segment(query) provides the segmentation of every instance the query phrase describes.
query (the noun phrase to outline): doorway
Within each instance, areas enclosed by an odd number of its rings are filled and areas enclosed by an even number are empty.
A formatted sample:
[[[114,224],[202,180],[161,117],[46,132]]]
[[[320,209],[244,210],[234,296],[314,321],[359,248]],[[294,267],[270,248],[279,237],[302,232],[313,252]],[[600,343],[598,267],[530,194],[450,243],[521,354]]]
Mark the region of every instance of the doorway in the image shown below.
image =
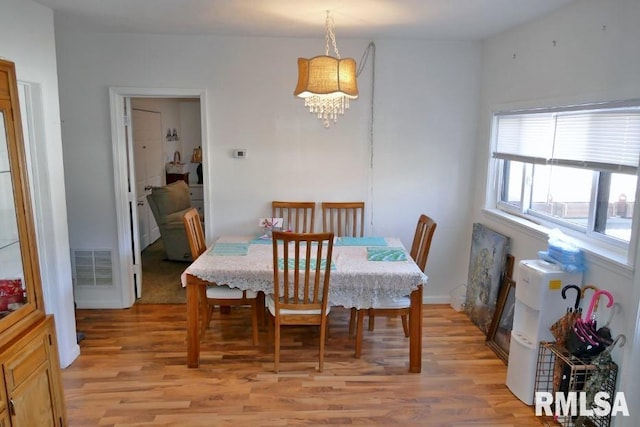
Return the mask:
[[[178,179],[183,179],[188,184],[193,208],[197,207],[202,216],[204,212],[204,206],[202,202],[203,184],[199,182],[197,169],[201,162],[198,155],[194,160],[194,151],[202,146],[200,103],[198,98],[149,98],[133,97],[131,101],[131,124],[133,139],[135,186],[137,198],[138,222],[141,255],[140,260],[140,280],[135,282],[137,289],[141,288],[142,292],[137,295],[136,303],[142,304],[173,303],[186,302],[185,291],[180,285],[180,276],[186,267],[184,262],[174,260],[175,254],[169,260],[166,245],[172,243],[164,241],[146,196],[152,193],[152,188],[166,185]],[[167,162],[177,160],[185,165],[186,174],[165,173]]]
[[[203,186],[202,205],[208,200],[208,164],[206,116],[206,91],[189,89],[118,88],[110,88],[110,95],[112,126],[112,140],[114,163],[114,178],[118,235],[117,233],[119,255],[116,259],[119,269],[119,286],[122,308],[131,307],[142,294],[143,285],[142,280],[141,249],[142,245],[140,229],[142,211],[137,204],[145,198],[140,193],[148,190],[137,188],[136,165],[137,160],[135,151],[132,126],[134,120],[132,104],[132,99],[143,98],[167,99],[174,98],[187,98],[199,103],[200,119],[199,123],[201,139],[197,145],[201,147],[203,162],[202,166]],[[204,211],[205,221],[209,213]],[[164,183],[163,175],[160,182]]]

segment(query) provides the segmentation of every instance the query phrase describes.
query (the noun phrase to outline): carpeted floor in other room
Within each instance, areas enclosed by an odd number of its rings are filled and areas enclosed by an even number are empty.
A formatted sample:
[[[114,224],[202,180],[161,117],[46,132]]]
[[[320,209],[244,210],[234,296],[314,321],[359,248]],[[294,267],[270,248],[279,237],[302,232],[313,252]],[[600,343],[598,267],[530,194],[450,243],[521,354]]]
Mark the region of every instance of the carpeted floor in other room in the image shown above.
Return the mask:
[[[162,237],[142,251],[142,297],[135,301],[139,304],[165,304],[186,303],[186,291],[182,286],[180,280],[181,273],[189,266],[189,262],[184,262],[170,261],[166,259]]]

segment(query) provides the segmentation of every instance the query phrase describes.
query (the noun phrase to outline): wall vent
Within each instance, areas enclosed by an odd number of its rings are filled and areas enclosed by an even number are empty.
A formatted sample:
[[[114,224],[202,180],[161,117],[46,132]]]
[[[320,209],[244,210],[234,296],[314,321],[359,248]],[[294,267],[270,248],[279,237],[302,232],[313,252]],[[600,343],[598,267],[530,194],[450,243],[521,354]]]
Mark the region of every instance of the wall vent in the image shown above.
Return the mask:
[[[112,254],[110,250],[74,250],[73,255],[73,269],[75,282],[76,286],[90,287],[101,286],[113,286],[113,271]]]

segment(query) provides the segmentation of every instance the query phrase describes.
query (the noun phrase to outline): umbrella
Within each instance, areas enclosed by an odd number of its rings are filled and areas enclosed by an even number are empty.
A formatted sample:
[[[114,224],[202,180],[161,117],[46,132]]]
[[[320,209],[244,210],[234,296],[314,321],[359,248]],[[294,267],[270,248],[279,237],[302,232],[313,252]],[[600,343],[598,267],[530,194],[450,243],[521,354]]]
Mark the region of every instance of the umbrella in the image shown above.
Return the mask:
[[[575,285],[567,285],[562,290],[562,295],[563,299],[567,300],[567,291],[570,289],[575,289],[577,293],[573,308],[568,306],[566,313],[559,319],[555,323],[551,325],[550,330],[556,341],[557,346],[564,347],[567,339],[568,334],[571,328],[580,317],[580,311],[579,306],[582,293],[580,288]],[[559,358],[557,358],[554,364],[554,375],[553,373],[554,390],[558,391],[561,384],[563,374],[563,370],[565,363]]]
[[[612,295],[608,291],[602,290],[597,290],[592,297],[588,311],[585,317],[585,320],[589,321],[589,320],[593,321],[595,327],[595,311],[597,311],[600,295],[604,295],[608,297],[609,301],[606,307],[610,307],[614,304],[614,300]]]
[[[587,312],[585,318],[578,318],[570,329],[567,337],[566,346],[567,350],[575,356],[581,358],[590,358],[600,353],[611,343],[610,336],[601,336],[598,334],[594,312],[594,307],[597,303],[601,295],[607,296],[609,300],[607,306],[610,307],[614,304],[613,296],[608,291],[602,290],[598,290],[593,295]]]
[[[626,341],[626,337],[620,333],[607,348],[594,358],[591,362],[595,367],[584,384],[585,398],[586,399],[585,406],[588,410],[595,408],[595,394],[604,389],[611,389],[614,385],[616,377],[612,377],[612,369],[617,369],[616,365],[612,360],[611,353],[619,341],[622,348]],[[575,427],[588,427],[589,418],[585,416],[579,416],[575,423]]]
[[[596,324],[594,312],[594,307],[597,306],[600,296],[605,295],[609,299],[607,307],[611,307],[614,303],[613,296],[608,291],[602,290],[597,290],[592,297],[586,315],[584,319],[578,316],[569,331],[566,341],[566,347],[569,352],[583,361],[583,363],[593,363],[594,360],[604,364],[602,360],[606,360],[606,355],[599,359],[600,354],[605,353],[610,353],[612,342],[609,336],[601,336],[596,329]],[[584,379],[579,379],[574,385],[573,390],[569,390],[571,371],[570,367],[566,363],[559,366],[556,362],[554,373],[554,387],[557,383],[557,390],[565,393],[572,391],[583,389]],[[588,420],[584,420],[581,425],[584,427],[589,427]]]
[[[575,306],[567,308],[567,312],[550,327],[550,331],[556,340],[556,344],[560,346],[564,346],[570,329],[576,320],[580,318],[579,306],[581,297],[581,291],[579,287],[575,285],[567,285],[562,290],[562,295],[563,299],[567,300],[567,290],[571,289],[575,289],[577,293],[574,305]]]
[[[587,290],[591,290],[595,293],[599,290],[599,288],[593,285],[583,285],[581,289],[581,298],[584,300],[587,294]],[[594,307],[594,311],[597,311],[598,307],[598,301],[596,301],[596,305]]]
[[[606,306],[607,308],[614,306],[614,300],[612,295],[608,291],[598,290],[593,294],[590,304],[585,320],[586,320],[585,324],[588,328],[589,332],[595,332],[595,339],[599,341],[604,347],[609,346],[612,342],[610,331],[608,326],[615,312],[615,307],[611,310],[611,314],[609,319],[605,326],[598,329],[597,326],[595,312],[598,306],[600,296],[603,295],[607,296],[609,301]]]
[[[597,329],[597,334],[602,342],[603,340],[608,345],[613,341],[610,330],[609,326],[615,314],[621,310],[621,306],[618,302],[614,302],[610,311],[608,319],[605,324]]]

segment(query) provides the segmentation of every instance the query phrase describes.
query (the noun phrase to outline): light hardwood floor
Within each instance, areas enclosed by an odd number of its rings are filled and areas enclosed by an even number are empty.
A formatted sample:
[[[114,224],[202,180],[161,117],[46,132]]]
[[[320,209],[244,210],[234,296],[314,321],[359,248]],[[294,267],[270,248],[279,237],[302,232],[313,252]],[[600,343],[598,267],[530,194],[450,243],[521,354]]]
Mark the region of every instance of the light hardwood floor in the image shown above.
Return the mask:
[[[249,309],[239,308],[226,315],[215,314],[202,346],[200,368],[186,368],[186,305],[137,305],[127,310],[77,310],[77,328],[87,336],[81,343],[81,356],[62,373],[69,426],[218,426],[379,425],[457,427],[481,427],[539,426],[545,424],[534,416],[533,410],[516,399],[505,386],[506,366],[484,343],[484,334],[462,313],[456,312],[447,305],[428,305],[424,306],[423,370],[421,374],[408,374],[408,339],[404,338],[400,319],[377,318],[375,332],[364,331],[362,359],[353,358],[354,340],[348,336],[349,310],[332,310],[323,373],[317,373],[318,335],[311,329],[298,327],[283,331],[280,374],[273,374],[273,350],[267,344],[266,330],[260,334],[261,346],[252,347]]]

